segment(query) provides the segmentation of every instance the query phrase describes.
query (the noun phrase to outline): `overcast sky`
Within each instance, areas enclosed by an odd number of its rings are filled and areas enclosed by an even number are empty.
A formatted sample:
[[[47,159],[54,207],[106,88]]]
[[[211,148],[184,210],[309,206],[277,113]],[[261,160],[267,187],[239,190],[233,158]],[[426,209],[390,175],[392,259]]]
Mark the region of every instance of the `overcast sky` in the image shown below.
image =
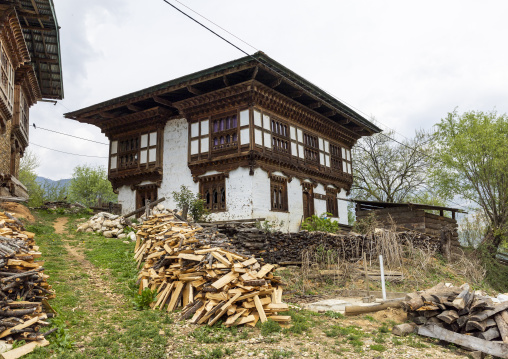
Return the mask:
[[[397,138],[413,136],[415,129],[429,129],[457,107],[459,112],[474,110],[508,112],[507,20],[508,1],[412,1],[402,0],[298,1],[178,0],[252,45],[254,49],[216,28],[174,0],[167,0],[205,23],[249,53],[260,50],[355,109],[366,118],[374,117],[382,129],[393,128],[398,132]],[[31,108],[30,121],[40,127],[108,143],[98,128],[64,118],[62,114],[244,56],[241,52],[216,37],[160,0],[54,0],[60,31],[65,98],[56,105],[40,102]],[[38,154],[42,162],[37,174],[54,180],[71,177],[73,168],[79,164],[107,165],[107,158],[88,158],[63,154],[32,145],[30,149]],[[109,147],[52,133],[31,127],[30,143],[77,154],[107,157]]]

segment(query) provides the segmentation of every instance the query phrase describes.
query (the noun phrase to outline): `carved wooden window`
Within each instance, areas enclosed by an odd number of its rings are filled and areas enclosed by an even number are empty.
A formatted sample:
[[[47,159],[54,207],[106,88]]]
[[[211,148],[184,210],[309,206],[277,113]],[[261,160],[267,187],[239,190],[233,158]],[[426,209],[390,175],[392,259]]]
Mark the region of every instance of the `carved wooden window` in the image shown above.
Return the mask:
[[[29,107],[25,97],[23,91],[20,91],[20,125],[28,135],[29,123]]]
[[[303,192],[303,213],[304,219],[305,219],[313,215],[314,215],[314,194],[313,189],[314,187],[312,183],[307,182],[303,182],[302,184]]]
[[[342,166],[343,172],[347,173],[351,175],[352,175],[352,167],[351,150],[343,148],[341,149],[342,159]]]
[[[225,177],[222,173],[221,175],[216,175],[204,177],[200,178],[200,192],[201,196],[204,201],[204,206],[208,211],[213,212],[218,212],[226,210],[226,196]]]
[[[212,147],[211,145],[213,151],[219,151],[231,149],[238,147],[238,119],[236,114],[234,115],[212,120]]]
[[[303,137],[304,149],[304,156],[305,160],[317,163],[319,163],[319,149],[318,138],[309,134],[304,133]]]
[[[210,149],[209,140],[209,131],[210,123],[209,119],[202,119],[204,120],[193,122],[190,126],[190,139],[191,137],[190,146],[190,155],[194,156],[198,155],[198,158],[193,159],[199,159],[199,156],[203,156],[203,158],[207,158]]]
[[[288,126],[282,122],[272,118],[271,122],[272,140],[272,150],[279,153],[290,154],[290,146]]]
[[[111,141],[110,150],[110,170],[121,170],[153,166],[157,164],[158,154],[158,133],[154,130],[153,132],[137,134],[129,137],[125,137],[119,140]]]
[[[343,171],[342,164],[341,148],[339,146],[330,144],[331,167],[331,168],[339,171]]]
[[[3,44],[0,44],[0,91],[1,97],[9,111],[12,115],[14,103],[14,69]]]
[[[273,211],[287,211],[288,209],[287,183],[288,182],[286,178],[278,176],[271,176],[270,181],[270,187],[271,209]]]
[[[326,193],[326,201],[327,213],[331,213],[333,217],[339,217],[338,209],[337,196],[337,189],[327,188]]]

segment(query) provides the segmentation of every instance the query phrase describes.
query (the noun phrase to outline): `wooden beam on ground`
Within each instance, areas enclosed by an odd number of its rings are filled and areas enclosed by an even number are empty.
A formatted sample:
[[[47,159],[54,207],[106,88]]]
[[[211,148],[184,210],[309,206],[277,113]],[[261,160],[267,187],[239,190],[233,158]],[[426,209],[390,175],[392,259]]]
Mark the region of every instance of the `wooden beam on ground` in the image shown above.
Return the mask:
[[[458,345],[473,350],[481,351],[488,354],[502,358],[508,358],[508,344],[489,341],[468,335],[459,334],[432,324],[419,327],[418,330],[418,334],[424,336],[434,338]]]
[[[51,343],[50,342],[44,339],[45,340],[32,342],[4,353],[0,354],[2,359],[15,359],[20,358],[20,357],[30,353],[38,347],[43,347],[47,346]]]
[[[260,299],[258,295],[254,296],[254,301],[257,312],[258,311],[261,322],[263,323],[267,321],[267,318],[264,310]]]

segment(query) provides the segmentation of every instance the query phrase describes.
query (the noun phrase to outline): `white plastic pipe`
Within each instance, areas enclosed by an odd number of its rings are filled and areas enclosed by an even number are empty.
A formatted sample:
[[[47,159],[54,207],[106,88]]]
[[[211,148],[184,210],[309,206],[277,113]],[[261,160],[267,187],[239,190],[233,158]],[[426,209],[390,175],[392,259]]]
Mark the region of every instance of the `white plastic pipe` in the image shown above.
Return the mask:
[[[383,299],[385,302],[387,298],[386,297],[385,278],[384,273],[383,256],[381,255],[379,255],[380,269],[381,273],[381,277],[382,291]]]

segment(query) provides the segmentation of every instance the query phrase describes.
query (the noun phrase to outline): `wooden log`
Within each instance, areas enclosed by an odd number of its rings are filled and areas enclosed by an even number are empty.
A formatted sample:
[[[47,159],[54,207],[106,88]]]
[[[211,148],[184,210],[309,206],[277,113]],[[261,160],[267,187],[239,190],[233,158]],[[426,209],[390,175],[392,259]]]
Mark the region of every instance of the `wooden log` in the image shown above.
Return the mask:
[[[139,213],[141,213],[145,211],[146,210],[146,206],[144,206],[137,209],[124,215],[121,217],[128,218]],[[151,208],[156,205],[162,202],[167,198],[164,197],[162,198],[157,200],[149,203],[149,207]]]
[[[463,289],[461,293],[452,302],[454,306],[457,310],[461,310],[465,308],[467,304],[471,302],[473,298],[472,299],[473,294],[469,292],[470,288],[469,283],[468,285],[467,283],[463,285]]]
[[[404,336],[408,334],[413,333],[415,332],[417,328],[416,324],[412,323],[403,323],[405,324],[400,324],[393,327],[392,330],[392,334],[399,336]]]
[[[433,325],[426,325],[418,328],[418,334],[421,335],[438,339],[474,350],[481,351],[488,354],[502,358],[508,358],[508,344],[493,342],[467,335],[452,332],[452,331]]]
[[[499,331],[497,327],[491,327],[490,329],[484,332],[480,332],[478,335],[479,338],[484,339],[490,341],[499,337],[500,335]]]
[[[396,301],[392,302],[387,302],[383,304],[371,306],[346,306],[345,309],[345,314],[346,316],[350,316],[367,313],[375,312],[387,309],[388,308],[400,308],[401,306],[401,301]]]
[[[471,320],[468,321],[466,325],[465,329],[467,332],[477,330],[484,332],[489,327],[496,326],[496,322],[492,319],[490,318],[483,321],[479,322]]]
[[[498,313],[508,309],[508,302],[504,302],[495,306],[495,308],[491,310],[486,310],[476,314],[470,318],[470,320],[477,321],[482,321]]]
[[[447,310],[438,315],[437,314],[437,318],[448,324],[450,324],[456,321],[459,317],[458,313],[454,310]]]
[[[495,320],[500,333],[501,339],[502,337],[503,342],[508,343],[508,311],[502,311],[504,312],[497,313],[494,317]]]

